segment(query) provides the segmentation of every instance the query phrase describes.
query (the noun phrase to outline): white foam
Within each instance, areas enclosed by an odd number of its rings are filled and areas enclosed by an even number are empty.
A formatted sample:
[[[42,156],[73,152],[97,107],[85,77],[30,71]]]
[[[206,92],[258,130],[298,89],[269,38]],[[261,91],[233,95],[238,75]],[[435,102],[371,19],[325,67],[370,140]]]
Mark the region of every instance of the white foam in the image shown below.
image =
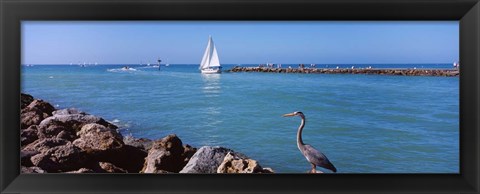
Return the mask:
[[[127,68],[129,69],[123,68],[117,68],[115,69],[107,69],[107,71],[112,72],[126,72],[137,71],[137,69],[133,68]]]

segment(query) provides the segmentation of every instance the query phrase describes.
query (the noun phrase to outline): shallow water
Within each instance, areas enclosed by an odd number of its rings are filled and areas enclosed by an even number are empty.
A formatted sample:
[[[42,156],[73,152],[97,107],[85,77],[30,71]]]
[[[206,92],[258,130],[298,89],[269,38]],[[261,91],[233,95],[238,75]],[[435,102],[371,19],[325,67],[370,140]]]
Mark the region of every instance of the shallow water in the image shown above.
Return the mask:
[[[205,145],[218,145],[231,148],[259,161],[262,166],[273,168],[276,172],[303,173],[311,168],[296,146],[296,133],[300,117],[281,117],[286,113],[301,111],[306,115],[307,121],[304,131],[304,142],[324,152],[341,173],[459,173],[459,77],[430,77],[367,75],[315,74],[225,73],[218,75],[201,75],[195,65],[172,65],[159,69],[145,66],[132,66],[136,71],[121,71],[122,65],[101,65],[82,68],[76,65],[36,65],[22,67],[22,91],[50,102],[59,108],[75,107],[113,122],[122,128],[122,133],[154,139],[173,133],[177,134],[184,143],[199,147]],[[450,68],[448,64],[420,64],[407,67],[428,68]],[[378,65],[373,68],[392,68],[401,66]],[[223,69],[229,69],[233,65],[226,65]],[[337,65],[328,65],[331,69]]]

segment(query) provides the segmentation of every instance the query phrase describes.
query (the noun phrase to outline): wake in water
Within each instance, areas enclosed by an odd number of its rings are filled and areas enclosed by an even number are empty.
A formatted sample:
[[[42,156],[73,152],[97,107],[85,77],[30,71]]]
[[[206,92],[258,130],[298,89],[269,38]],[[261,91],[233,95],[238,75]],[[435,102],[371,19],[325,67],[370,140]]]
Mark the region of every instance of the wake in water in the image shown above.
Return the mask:
[[[124,68],[109,69],[107,69],[107,71],[112,72],[128,72],[137,71],[137,69],[129,67],[129,68],[122,67]]]

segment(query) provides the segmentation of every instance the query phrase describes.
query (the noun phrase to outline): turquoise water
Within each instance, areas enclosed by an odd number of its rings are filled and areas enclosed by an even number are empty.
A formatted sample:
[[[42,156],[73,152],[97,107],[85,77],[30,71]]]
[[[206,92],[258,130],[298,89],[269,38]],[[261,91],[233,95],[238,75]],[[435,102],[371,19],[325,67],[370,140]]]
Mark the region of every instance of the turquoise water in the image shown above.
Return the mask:
[[[201,75],[195,65],[172,65],[159,69],[143,66],[132,66],[136,71],[121,71],[121,65],[101,65],[82,68],[76,65],[37,65],[22,67],[22,91],[50,102],[59,108],[73,107],[104,118],[120,126],[123,134],[154,139],[175,133],[186,143],[196,147],[207,145],[218,145],[231,148],[259,161],[262,166],[273,168],[276,172],[304,173],[311,167],[296,147],[296,133],[300,117],[281,117],[286,113],[301,111],[306,115],[307,121],[304,131],[304,142],[313,146],[325,153],[340,173],[459,173],[459,77],[426,77],[370,75],[245,73],[225,73],[218,75]],[[449,64],[437,65],[409,65],[408,67],[451,68]],[[397,65],[376,65],[377,68],[406,67]],[[232,67],[227,65],[224,69]]]

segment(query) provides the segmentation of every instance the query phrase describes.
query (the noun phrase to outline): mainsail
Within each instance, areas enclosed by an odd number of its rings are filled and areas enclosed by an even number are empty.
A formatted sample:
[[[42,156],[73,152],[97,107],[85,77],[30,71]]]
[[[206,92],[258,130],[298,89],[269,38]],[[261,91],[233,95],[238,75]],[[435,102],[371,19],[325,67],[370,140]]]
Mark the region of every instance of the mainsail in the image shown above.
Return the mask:
[[[216,48],[213,41],[212,37],[210,35],[209,40],[207,46],[207,47],[203,56],[199,69],[204,69],[216,67],[220,67],[221,66],[219,60]]]

